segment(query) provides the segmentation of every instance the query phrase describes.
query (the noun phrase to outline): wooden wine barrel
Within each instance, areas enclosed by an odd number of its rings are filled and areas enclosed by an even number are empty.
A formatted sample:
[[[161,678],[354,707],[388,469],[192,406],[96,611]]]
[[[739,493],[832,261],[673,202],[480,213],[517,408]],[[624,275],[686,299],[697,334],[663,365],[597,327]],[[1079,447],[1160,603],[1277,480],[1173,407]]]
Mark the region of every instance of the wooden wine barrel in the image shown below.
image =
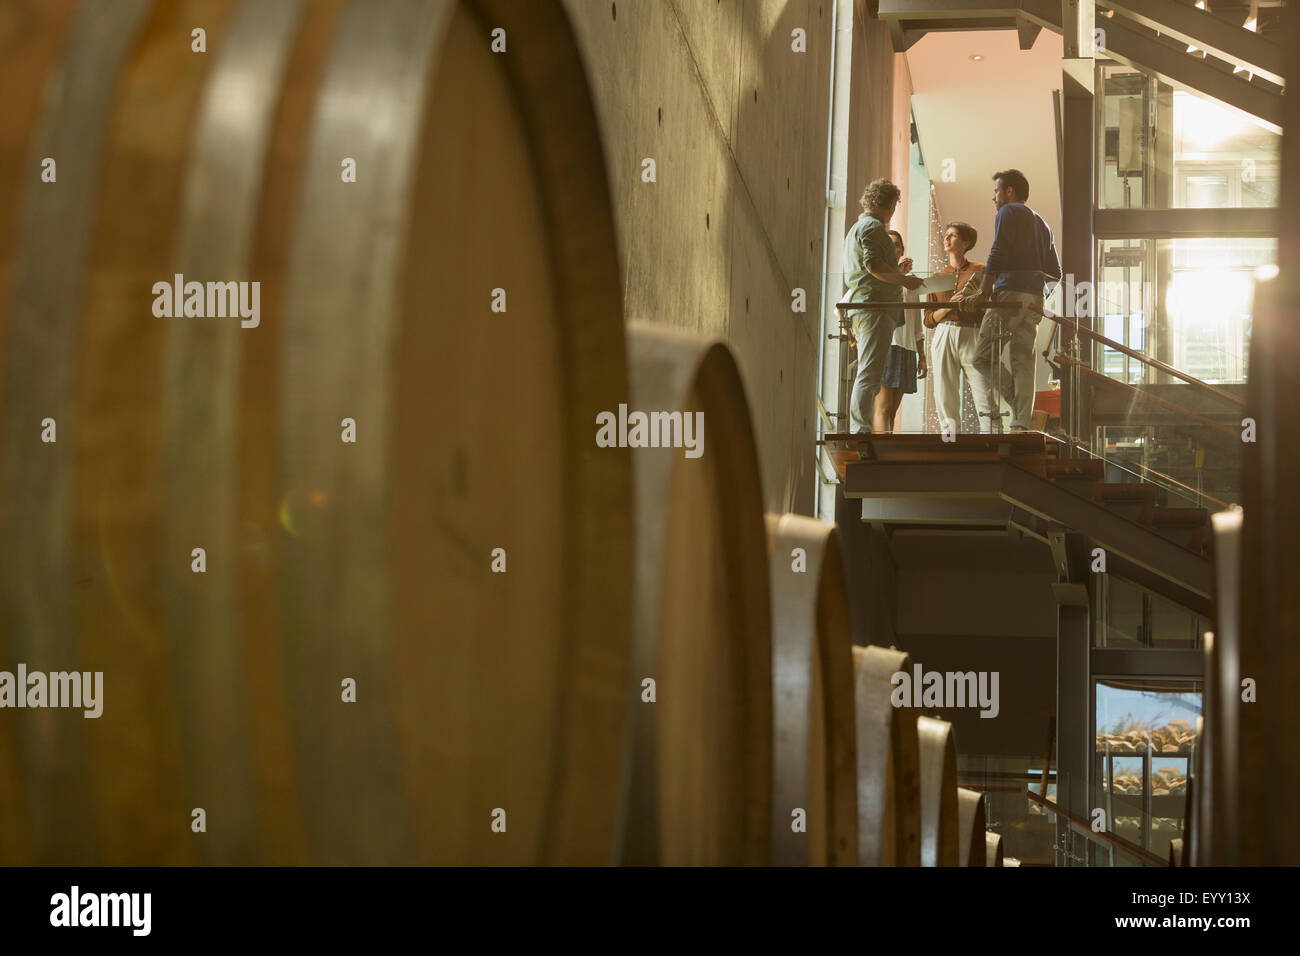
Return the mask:
[[[985,831],[985,865],[989,867],[1004,867],[1004,853],[1001,834]]]
[[[985,794],[959,786],[957,790],[958,812],[958,865],[984,867],[987,863]]]
[[[29,228],[39,228],[39,216],[28,208],[27,196],[33,181],[39,181],[40,167],[30,165],[38,152],[36,136],[47,142],[51,135],[41,130],[46,85],[57,65],[75,22],[76,0],[15,0],[0,5],[0,102],[4,103],[4,117],[0,124],[0,308],[6,316],[12,300],[16,261],[20,252],[25,221]],[[62,773],[60,764],[44,760],[45,747],[60,746],[70,750],[78,745],[78,726],[52,721],[50,712],[28,711],[21,715],[32,733],[20,734],[17,711],[0,710],[0,833],[16,835],[0,841],[0,865],[24,865],[33,861],[32,847],[21,837],[29,826],[27,806],[36,803],[31,812],[38,821],[45,810],[46,793],[77,783]],[[24,608],[14,604],[15,591],[0,584],[0,666],[12,671],[31,649],[31,640],[22,624],[24,612],[36,605],[48,616],[62,613],[58,604],[49,599],[47,586]],[[23,560],[32,561],[35,555],[19,556],[0,539],[0,572],[6,580]],[[0,326],[0,403],[13,391],[6,365],[7,328]],[[4,516],[6,531],[15,519],[0,498],[0,516]],[[42,829],[52,839],[58,839],[50,825],[41,820]],[[69,175],[87,168],[74,163]],[[103,90],[81,90],[90,98]],[[99,131],[90,129],[88,147]],[[0,430],[0,456],[4,455],[3,434]],[[39,520],[39,515],[26,515],[27,520]]]
[[[559,2],[512,4],[502,0],[118,1],[43,12],[29,69],[44,55],[43,101],[21,144],[4,140],[6,163],[21,153],[24,188],[14,239],[4,250],[0,607],[5,657],[35,670],[103,671],[103,716],[92,721],[65,710],[3,711],[16,775],[0,774],[0,810],[21,822],[0,854],[37,863],[607,863],[615,857],[630,645],[633,509],[630,456],[595,444],[594,414],[628,400],[615,236],[596,121],[574,37]],[[159,317],[156,283],[260,282],[258,317]],[[483,21],[506,30],[510,55],[492,54]],[[39,181],[41,156],[58,158],[57,183]],[[57,420],[57,442],[41,442],[44,417]],[[206,53],[192,51],[192,28],[206,30]],[[192,830],[194,808],[204,809],[206,831]]]
[[[770,862],[772,802],[772,649],[766,533],[753,433],[741,379],[731,353],[723,344],[665,328],[632,323],[627,328],[632,403],[626,411],[627,441],[649,441],[648,432],[637,437],[635,413],[682,413],[680,431],[663,436],[659,446],[635,448],[637,573],[635,643],[629,694],[633,732],[623,861],[636,865],[763,864]],[[685,423],[701,420],[704,427],[693,450],[687,447]]]
[[[921,819],[919,750],[915,712],[911,707],[894,707],[891,697],[893,674],[911,671],[910,657],[903,651],[870,646],[853,648],[855,682],[858,818],[858,865],[871,866],[918,866],[921,862]]]
[[[950,722],[921,716],[917,718],[920,770],[921,866],[959,866],[959,831],[955,737]]]
[[[770,561],[772,605],[772,667],[774,774],[772,840],[773,863],[784,865],[856,865],[858,839],[853,655],[848,598],[838,532],[833,524],[793,514],[766,516]],[[791,815],[802,809],[806,826],[796,832]]]

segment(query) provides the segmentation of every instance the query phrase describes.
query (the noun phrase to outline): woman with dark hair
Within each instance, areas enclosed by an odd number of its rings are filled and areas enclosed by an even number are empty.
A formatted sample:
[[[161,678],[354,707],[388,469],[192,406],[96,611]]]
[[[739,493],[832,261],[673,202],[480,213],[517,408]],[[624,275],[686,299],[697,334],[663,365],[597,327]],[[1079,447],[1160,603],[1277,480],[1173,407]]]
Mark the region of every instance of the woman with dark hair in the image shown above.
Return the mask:
[[[959,325],[961,316],[955,308],[934,310],[925,318],[925,326],[935,329],[931,347],[936,374],[934,379],[936,407],[941,433],[954,435],[961,431],[960,405],[961,401],[961,373],[965,369],[967,380],[974,390],[980,387],[984,378],[972,376],[979,330],[973,325]],[[967,260],[967,254],[977,242],[978,235],[974,227],[964,222],[956,221],[948,224],[943,231],[943,246],[950,262],[942,274],[955,273],[954,292],[931,293],[927,300],[932,302],[960,301],[964,292],[977,290],[983,274],[984,264]],[[983,408],[982,393],[974,396],[977,408]]]
[[[895,329],[883,372],[881,387],[875,398],[873,429],[876,434],[891,433],[904,395],[917,392],[917,379],[925,377],[927,369],[922,328],[918,310],[904,310],[902,323]],[[911,259],[904,258],[905,247],[901,234],[895,230],[888,230],[899,258],[898,270],[906,273],[911,271],[913,264]]]

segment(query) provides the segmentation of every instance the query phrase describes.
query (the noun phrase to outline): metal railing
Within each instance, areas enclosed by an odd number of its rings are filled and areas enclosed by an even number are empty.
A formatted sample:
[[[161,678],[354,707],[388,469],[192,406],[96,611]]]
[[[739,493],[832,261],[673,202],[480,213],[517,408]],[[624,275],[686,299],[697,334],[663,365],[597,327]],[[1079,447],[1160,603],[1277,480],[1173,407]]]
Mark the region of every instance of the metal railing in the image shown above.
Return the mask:
[[[1197,425],[1234,438],[1238,437],[1234,430],[1143,388],[1103,375],[1081,359],[1078,343],[1080,338],[1114,350],[1150,367],[1180,380],[1200,392],[1241,408],[1246,407],[1243,400],[1182,370],[1149,356],[1084,326],[1068,317],[1056,315],[1044,309],[1022,303],[990,303],[979,311],[965,314],[958,324],[975,327],[982,321],[982,312],[992,309],[1027,309],[1056,322],[1059,334],[1069,335],[1072,354],[1043,355],[1050,363],[1067,365],[1070,372],[1071,410],[1079,410],[1083,378],[1104,379],[1108,383]],[[1066,430],[1067,443],[1073,452],[1101,460],[1141,481],[1157,485],[1202,507],[1206,501],[1227,508],[1227,503],[1154,468],[1136,463],[1120,461],[1094,451],[1080,435],[1081,421],[1074,421]],[[956,308],[951,302],[873,301],[839,302],[834,305],[841,317],[841,334],[846,313],[852,311],[895,309],[914,309],[932,311]],[[1001,349],[994,349],[990,376],[996,380],[1001,374]],[[1000,433],[1001,418],[1006,413],[995,412],[989,428]],[[1000,385],[995,381],[992,394],[1000,395]]]

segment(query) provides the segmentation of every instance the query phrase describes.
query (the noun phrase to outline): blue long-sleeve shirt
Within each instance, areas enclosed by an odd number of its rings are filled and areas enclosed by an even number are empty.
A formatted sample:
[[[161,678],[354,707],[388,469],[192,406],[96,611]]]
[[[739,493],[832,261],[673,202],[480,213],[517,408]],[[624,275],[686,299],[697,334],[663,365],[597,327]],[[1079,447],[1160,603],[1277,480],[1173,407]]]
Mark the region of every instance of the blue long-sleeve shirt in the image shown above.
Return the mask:
[[[1059,281],[1061,277],[1061,266],[1050,228],[1040,216],[1022,202],[1012,202],[1000,207],[996,216],[995,235],[985,268],[986,274],[997,274],[993,290],[1004,290],[1043,295],[1045,281]]]

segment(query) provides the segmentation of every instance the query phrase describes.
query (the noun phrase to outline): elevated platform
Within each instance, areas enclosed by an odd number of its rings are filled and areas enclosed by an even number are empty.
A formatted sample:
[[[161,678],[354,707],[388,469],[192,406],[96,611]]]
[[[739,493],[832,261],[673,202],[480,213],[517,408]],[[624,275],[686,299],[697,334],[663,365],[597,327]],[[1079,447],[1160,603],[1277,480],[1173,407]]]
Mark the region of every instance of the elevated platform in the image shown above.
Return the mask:
[[[1065,444],[1049,435],[1033,432],[1002,435],[961,435],[949,442],[936,435],[829,435],[823,440],[840,476],[844,498],[861,500],[861,519],[888,533],[897,528],[1024,534],[1042,541],[1057,552],[1066,533],[1076,532],[1107,553],[1107,570],[1131,579],[1181,605],[1208,616],[1211,591],[1209,513],[1202,508],[1161,507],[1156,486],[1144,483],[1107,483],[1101,460],[1064,458]]]

